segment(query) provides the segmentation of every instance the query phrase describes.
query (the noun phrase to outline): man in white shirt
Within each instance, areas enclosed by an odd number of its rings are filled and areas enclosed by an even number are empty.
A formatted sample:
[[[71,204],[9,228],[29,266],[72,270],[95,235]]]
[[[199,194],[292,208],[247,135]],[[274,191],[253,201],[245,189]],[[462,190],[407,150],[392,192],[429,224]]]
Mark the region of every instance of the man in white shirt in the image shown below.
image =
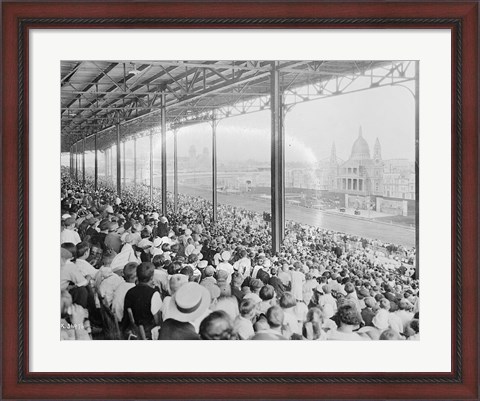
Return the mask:
[[[328,318],[332,317],[337,311],[337,303],[336,299],[332,296],[331,292],[331,288],[328,284],[324,284],[322,287],[323,294],[319,296],[319,298],[318,302],[319,306],[323,308],[326,316]]]
[[[384,298],[380,300],[379,305],[381,309],[384,309],[389,312],[388,315],[388,323],[390,328],[394,330],[398,333],[402,333],[403,331],[403,324],[401,319],[398,315],[393,312],[390,312],[391,306],[391,304],[389,300],[385,298]]]
[[[413,311],[412,313],[413,305],[406,299],[404,298],[400,300],[398,304],[399,308],[398,310],[394,312],[400,319],[402,322],[403,327],[403,331],[401,332],[407,332],[407,328],[408,328],[410,323],[413,319],[414,315]]]
[[[256,278],[258,271],[264,267],[264,264],[266,260],[266,258],[264,254],[260,254],[258,257],[257,263],[254,267],[252,271],[252,275],[251,276],[252,278]]]
[[[247,256],[247,251],[243,249],[240,252],[240,259],[234,263],[233,268],[244,277],[249,276],[251,271],[251,262],[249,258]]]
[[[61,290],[66,290],[72,284],[78,287],[86,286],[88,283],[84,276],[83,276],[75,265],[75,264],[68,260],[72,258],[72,254],[67,250],[61,247],[60,277],[61,285]]]
[[[158,287],[160,289],[162,296],[167,296],[169,289],[169,278],[168,271],[164,269],[165,263],[165,258],[161,255],[155,255],[152,260],[153,265],[154,263],[155,269],[153,279],[154,286]]]
[[[123,276],[125,281],[118,286],[115,291],[113,295],[112,306],[112,310],[116,317],[118,322],[122,321],[124,314],[124,304],[125,296],[128,291],[135,286],[136,281],[137,277],[136,272],[138,263],[134,262],[129,262],[131,263],[127,263],[123,270]]]
[[[281,268],[278,272],[277,276],[281,281],[283,285],[287,288],[290,286],[291,278],[290,272],[289,270],[289,266],[287,262],[283,262]]]
[[[64,230],[62,230],[60,235],[61,239],[61,244],[66,243],[72,243],[76,245],[81,242],[81,239],[79,235],[75,230],[75,219],[72,217],[68,217],[64,222]]]
[[[303,265],[299,262],[294,262],[294,270],[291,271],[291,292],[297,301],[303,301],[303,286],[306,280],[303,272],[302,271]]]
[[[119,285],[123,283],[124,279],[117,274],[112,271],[111,264],[115,256],[115,252],[109,251],[104,254],[103,259],[103,266],[99,270],[95,278],[95,286],[98,292],[103,298],[107,306],[111,308],[114,293]]]
[[[90,248],[88,242],[81,242],[76,245],[77,253],[77,258],[75,264],[80,272],[85,277],[89,276],[94,279],[98,270],[96,269],[89,263],[85,260],[90,256]]]
[[[244,299],[240,304],[239,309],[240,315],[238,315],[234,321],[234,331],[238,334],[240,340],[247,340],[252,337],[255,333],[254,332],[252,321],[256,314],[256,302],[252,299]]]
[[[227,284],[230,284],[231,280],[231,275],[233,274],[234,270],[233,266],[228,262],[231,258],[231,254],[229,251],[225,251],[221,253],[221,261],[218,265],[217,267],[217,271],[222,270],[228,273],[227,282]]]

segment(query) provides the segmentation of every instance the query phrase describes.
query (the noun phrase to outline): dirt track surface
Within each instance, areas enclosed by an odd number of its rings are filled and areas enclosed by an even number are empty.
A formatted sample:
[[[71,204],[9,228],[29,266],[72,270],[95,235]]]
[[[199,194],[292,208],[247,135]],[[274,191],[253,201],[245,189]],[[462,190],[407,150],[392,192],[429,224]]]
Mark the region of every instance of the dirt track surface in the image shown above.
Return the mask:
[[[415,247],[415,229],[371,220],[360,219],[355,217],[332,214],[320,210],[291,205],[287,205],[285,213],[286,220],[291,220],[303,224],[308,224],[330,230],[342,232],[349,234],[356,235],[404,246],[411,247]],[[218,192],[217,198],[219,204],[228,204],[234,206],[240,207],[257,212],[270,211],[270,200],[266,199],[265,200],[251,197],[240,194],[227,194]],[[211,200],[211,192],[198,188],[179,186],[179,193],[195,196],[200,196],[205,198]]]

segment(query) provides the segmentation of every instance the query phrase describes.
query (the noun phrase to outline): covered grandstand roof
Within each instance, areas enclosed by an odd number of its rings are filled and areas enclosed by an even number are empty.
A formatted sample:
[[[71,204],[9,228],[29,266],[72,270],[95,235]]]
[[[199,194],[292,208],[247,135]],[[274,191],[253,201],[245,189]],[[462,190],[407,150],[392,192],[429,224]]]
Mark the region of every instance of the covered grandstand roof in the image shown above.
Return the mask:
[[[415,78],[408,70],[410,62],[396,61],[171,61],[136,60],[61,61],[61,120],[62,152],[68,152],[73,144],[85,137],[87,150],[93,150],[93,141],[87,139],[97,132],[97,148],[103,150],[116,142],[116,124],[120,123],[121,139],[133,137],[159,125],[162,95],[165,99],[167,125],[172,128],[199,121],[211,120],[214,109],[218,119],[269,108],[270,78],[272,69],[278,69],[281,74],[281,91],[285,94],[284,101],[286,105],[302,101],[344,93],[360,77],[369,77],[369,88],[411,81]],[[313,93],[297,93],[297,89],[306,87],[313,88]]]

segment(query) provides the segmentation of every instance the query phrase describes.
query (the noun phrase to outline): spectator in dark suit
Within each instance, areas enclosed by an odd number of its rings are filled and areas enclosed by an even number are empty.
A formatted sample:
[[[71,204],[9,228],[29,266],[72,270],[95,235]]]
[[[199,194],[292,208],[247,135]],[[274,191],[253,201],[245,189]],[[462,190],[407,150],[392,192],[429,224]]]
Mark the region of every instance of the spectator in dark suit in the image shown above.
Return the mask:
[[[272,267],[270,272],[271,276],[269,279],[268,284],[272,286],[274,288],[277,298],[279,298],[284,294],[286,290],[285,287],[280,279],[278,278],[277,273],[277,269],[276,267]]]
[[[160,320],[159,313],[162,305],[162,301],[158,289],[153,287],[153,277],[155,268],[153,264],[149,262],[143,262],[137,266],[137,278],[138,282],[136,286],[132,288],[126,293],[124,307],[124,315],[122,321],[125,331],[129,322],[128,311],[129,307],[132,311],[134,320],[136,325],[143,325],[147,339],[151,339],[151,329],[157,325]]]

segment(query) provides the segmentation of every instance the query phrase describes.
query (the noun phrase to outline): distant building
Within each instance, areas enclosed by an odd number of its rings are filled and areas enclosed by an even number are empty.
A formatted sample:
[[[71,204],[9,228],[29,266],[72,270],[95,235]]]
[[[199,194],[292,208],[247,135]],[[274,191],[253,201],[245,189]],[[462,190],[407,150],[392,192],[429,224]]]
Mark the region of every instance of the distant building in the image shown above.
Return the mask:
[[[384,196],[389,197],[414,200],[415,198],[415,167],[414,163],[406,159],[392,159],[385,162],[384,173]]]
[[[328,181],[328,168],[327,170],[323,164],[318,168],[287,168],[285,172],[285,186],[288,188],[315,189],[316,190],[329,190]]]
[[[383,174],[384,164],[381,154],[381,146],[378,137],[375,143],[373,157],[370,156],[370,149],[368,144],[362,134],[362,129],[360,126],[358,137],[352,147],[351,155],[348,160],[341,164],[336,163],[335,145],[333,143],[330,161],[330,169],[331,175],[330,182],[334,185],[330,190],[356,195],[370,196],[375,195],[379,196],[383,195]]]
[[[350,199],[354,199],[358,202],[366,204],[377,197],[393,198],[415,200],[415,163],[407,159],[395,159],[383,160],[380,139],[375,140],[372,156],[367,142],[363,137],[362,130],[360,126],[358,136],[353,144],[349,159],[344,161],[337,157],[335,143],[332,144],[330,157],[320,160],[314,165],[307,167],[300,165],[288,165],[285,172],[285,188],[309,189],[348,194]]]

